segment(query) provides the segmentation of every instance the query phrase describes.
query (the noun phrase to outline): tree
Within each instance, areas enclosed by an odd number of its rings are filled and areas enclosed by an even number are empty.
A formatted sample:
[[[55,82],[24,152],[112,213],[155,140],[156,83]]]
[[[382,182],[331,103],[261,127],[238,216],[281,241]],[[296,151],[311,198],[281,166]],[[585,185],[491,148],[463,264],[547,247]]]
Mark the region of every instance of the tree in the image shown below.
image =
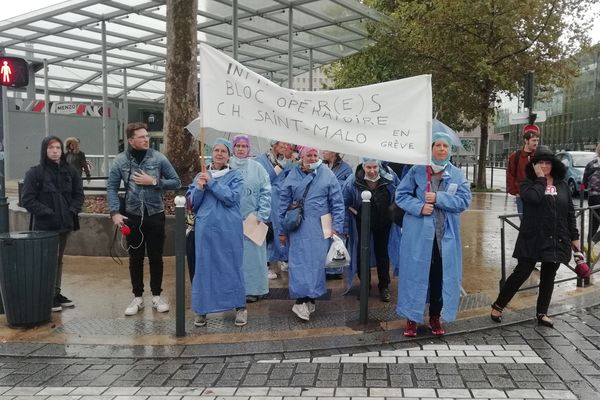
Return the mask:
[[[538,86],[562,85],[577,73],[577,65],[572,55],[588,45],[587,33],[593,16],[589,13],[593,0],[364,0],[370,5],[385,13],[389,18],[370,27],[370,36],[377,43],[352,56],[336,63],[328,70],[337,88],[349,87],[422,74],[432,74],[434,112],[448,124],[458,129],[480,127],[479,171],[477,188],[486,188],[485,166],[489,124],[500,101],[499,97],[502,92],[517,95],[524,75],[528,71],[535,71]]]
[[[197,0],[167,0],[166,26],[167,32],[167,47],[164,122],[164,134],[166,150],[166,155],[172,163],[184,185],[189,183],[198,169],[198,154],[196,142],[189,133],[184,132],[184,127],[198,115],[197,106]]]

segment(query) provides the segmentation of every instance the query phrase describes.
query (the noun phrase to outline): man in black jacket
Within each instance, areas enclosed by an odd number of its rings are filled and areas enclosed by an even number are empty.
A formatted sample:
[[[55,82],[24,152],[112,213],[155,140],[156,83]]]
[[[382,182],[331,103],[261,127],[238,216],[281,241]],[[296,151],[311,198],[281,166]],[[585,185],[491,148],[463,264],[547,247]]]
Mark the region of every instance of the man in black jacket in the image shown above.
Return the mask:
[[[32,215],[32,230],[55,231],[59,232],[58,266],[55,284],[55,295],[51,311],[61,311],[63,307],[73,307],[74,303],[61,293],[61,288],[63,257],[68,237],[71,232],[79,229],[78,214],[81,210],[84,199],[83,187],[80,173],[67,164],[62,141],[57,137],[51,136],[43,139],[41,146],[41,153],[40,164],[31,167],[25,176],[22,197],[22,204]]]

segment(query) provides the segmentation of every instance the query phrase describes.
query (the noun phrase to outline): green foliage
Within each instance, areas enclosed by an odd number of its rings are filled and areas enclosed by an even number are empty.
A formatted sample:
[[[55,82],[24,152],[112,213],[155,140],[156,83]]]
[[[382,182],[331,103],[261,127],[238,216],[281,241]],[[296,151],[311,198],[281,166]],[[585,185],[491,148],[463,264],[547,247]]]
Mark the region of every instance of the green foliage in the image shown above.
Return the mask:
[[[334,80],[336,88],[357,86],[423,74],[432,74],[434,114],[455,129],[481,127],[482,139],[481,154],[486,155],[487,126],[498,104],[500,92],[518,94],[525,72],[535,71],[537,84],[541,88],[564,84],[577,73],[577,64],[572,56],[588,45],[587,32],[591,23],[590,6],[596,0],[365,0],[366,4],[376,8],[388,16],[387,20],[370,26],[370,33],[375,44],[350,57],[333,64],[327,72]]]

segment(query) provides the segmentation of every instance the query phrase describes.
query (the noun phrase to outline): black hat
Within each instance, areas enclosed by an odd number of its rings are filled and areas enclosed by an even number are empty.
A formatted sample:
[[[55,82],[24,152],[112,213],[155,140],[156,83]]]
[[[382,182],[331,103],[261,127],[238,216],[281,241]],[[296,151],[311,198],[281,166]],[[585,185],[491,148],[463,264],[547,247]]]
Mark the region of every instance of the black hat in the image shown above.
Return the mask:
[[[549,161],[554,161],[555,159],[554,153],[553,153],[549,147],[544,145],[541,145],[537,147],[537,148],[532,160],[533,163],[536,163],[542,160]]]

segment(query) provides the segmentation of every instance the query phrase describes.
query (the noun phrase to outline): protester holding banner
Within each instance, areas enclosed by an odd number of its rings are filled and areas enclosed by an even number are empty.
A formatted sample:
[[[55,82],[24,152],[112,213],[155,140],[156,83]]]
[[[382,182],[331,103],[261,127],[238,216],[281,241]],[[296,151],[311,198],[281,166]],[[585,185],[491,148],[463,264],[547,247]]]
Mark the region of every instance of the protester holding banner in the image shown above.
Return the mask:
[[[215,142],[212,152],[212,162],[206,171],[198,174],[188,189],[187,195],[196,216],[195,231],[196,266],[192,286],[192,309],[198,314],[194,324],[199,327],[207,324],[206,314],[236,309],[235,326],[247,325],[247,317],[243,269],[243,242],[242,215],[240,209],[240,200],[244,182],[240,172],[229,168],[228,164],[231,153],[231,144],[227,139],[219,138]]]
[[[288,144],[281,142],[272,139],[270,149],[265,153],[258,157],[257,160],[264,168],[267,172],[269,176],[271,184],[271,212],[269,220],[273,235],[268,235],[267,251],[269,268],[268,273],[269,279],[274,279],[278,277],[273,269],[275,263],[279,262],[283,269],[288,260],[288,247],[281,245],[277,239],[280,233],[277,229],[279,225],[278,214],[278,208],[281,186],[293,164],[286,163],[284,154]]]
[[[361,205],[362,201],[361,194],[364,190],[372,193],[370,215],[370,241],[373,247],[378,278],[378,288],[381,301],[389,302],[391,298],[389,287],[390,281],[388,247],[390,236],[390,230],[393,222],[391,217],[390,206],[394,201],[397,182],[396,177],[383,168],[378,160],[365,158],[361,164],[357,166],[355,173],[348,178],[343,187],[343,193],[345,205],[350,214],[348,231],[349,235],[348,247],[351,254],[351,262],[348,274],[348,285],[351,286],[354,274],[358,273],[360,278]],[[371,278],[369,273],[368,279],[370,283]]]
[[[324,268],[331,235],[344,230],[344,204],[340,186],[334,174],[327,167],[323,165],[316,148],[304,146],[300,152],[302,165],[295,165],[290,171],[281,188],[280,202],[278,207],[279,225],[277,229],[280,243],[284,245],[289,242],[289,297],[297,300],[291,310],[301,319],[308,321],[315,310],[315,299],[326,293]],[[303,202],[303,218],[298,228],[292,232],[284,227],[282,222],[290,205]]]
[[[399,316],[407,318],[404,335],[410,337],[417,336],[417,322],[423,322],[425,305],[429,302],[429,322],[433,335],[440,336],[446,334],[440,320],[449,321],[455,320],[459,304],[462,273],[462,255],[460,235],[460,214],[469,207],[471,200],[469,184],[462,172],[449,162],[452,140],[448,134],[435,132],[432,138],[432,162],[430,166],[417,165],[410,169],[396,190],[396,204],[405,211],[400,249],[402,256],[399,261],[398,299],[396,311]]]
[[[240,203],[242,219],[253,218],[261,222],[265,222],[269,220],[271,208],[271,185],[269,177],[264,168],[257,162],[248,158],[250,151],[250,141],[248,135],[238,135],[233,138],[233,147],[234,155],[230,160],[230,167],[240,172],[244,180],[243,192]],[[243,267],[246,296],[246,302],[255,302],[265,296],[269,291],[267,272],[265,266],[267,262],[266,243],[258,244],[244,235],[243,256]]]

